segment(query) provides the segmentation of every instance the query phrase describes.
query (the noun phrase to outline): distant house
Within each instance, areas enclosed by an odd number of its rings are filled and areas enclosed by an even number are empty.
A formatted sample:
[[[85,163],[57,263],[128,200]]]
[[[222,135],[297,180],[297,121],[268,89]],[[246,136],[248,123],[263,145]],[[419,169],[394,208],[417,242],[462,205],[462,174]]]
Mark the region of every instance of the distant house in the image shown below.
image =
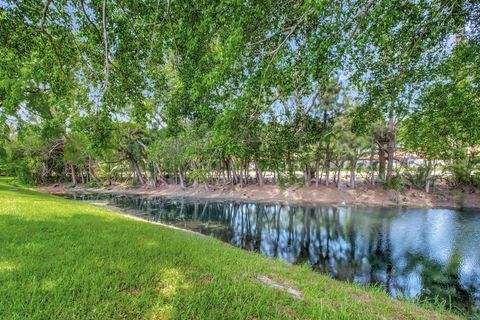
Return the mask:
[[[467,149],[467,153],[469,156],[480,155],[480,146],[475,146],[477,147],[468,147]]]
[[[394,167],[397,168],[402,166],[413,167],[418,167],[424,164],[425,160],[423,157],[416,153],[412,152],[406,151],[400,149],[394,152]],[[370,167],[370,156],[366,157],[362,157],[358,162],[358,167]],[[372,159],[374,163],[372,164],[376,167],[378,165],[379,157],[377,153],[373,155]]]

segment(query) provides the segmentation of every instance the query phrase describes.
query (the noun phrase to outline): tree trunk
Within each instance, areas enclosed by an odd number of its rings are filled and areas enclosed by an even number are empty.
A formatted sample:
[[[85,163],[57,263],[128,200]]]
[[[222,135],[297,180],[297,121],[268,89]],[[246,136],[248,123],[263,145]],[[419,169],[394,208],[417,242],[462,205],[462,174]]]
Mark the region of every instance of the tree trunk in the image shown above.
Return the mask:
[[[288,176],[288,180],[289,180],[294,176],[294,172],[293,167],[291,161],[291,157],[290,152],[287,152],[286,165]]]
[[[226,159],[222,160],[224,161],[227,178],[227,182],[232,182],[231,179],[232,179],[230,170],[229,161]]]
[[[374,155],[375,149],[374,151],[374,146],[372,145],[370,156],[369,162],[370,166],[371,174],[371,179],[370,183],[372,187],[375,185],[375,173],[373,163]]]
[[[325,162],[324,166],[325,170],[325,185],[328,186],[330,182],[329,180],[330,178],[330,166],[331,162],[330,147],[330,142],[328,142],[326,146],[325,158]]]
[[[90,156],[89,155],[88,164],[88,170],[90,178],[91,179],[92,179],[96,180],[95,171],[94,172],[93,162]]]
[[[158,164],[154,162],[154,165],[156,169],[157,175],[157,179],[159,179],[161,183],[166,184],[164,185],[168,185],[168,182],[163,175],[159,165]]]
[[[335,164],[335,167],[333,173],[333,179],[332,183],[335,184],[336,184],[337,180],[337,172],[338,164]]]
[[[305,168],[304,178],[305,180],[305,187],[309,187],[310,186],[310,182],[311,178],[310,175],[310,171],[308,165],[306,165]]]
[[[330,167],[330,163],[329,159],[326,159],[325,162],[324,166],[325,168],[325,185],[328,186],[329,184]]]
[[[232,180],[233,184],[234,184],[238,183],[238,179],[239,180],[237,175],[236,172],[233,160],[230,157],[229,162],[232,173]]]
[[[242,170],[243,165],[243,161],[241,160],[240,160],[239,177],[239,182],[241,189],[243,186],[243,168]]]
[[[249,162],[246,162],[244,165],[244,170],[245,170],[244,174],[245,180],[245,185],[248,185],[249,172],[248,168],[249,170],[248,166],[249,168]]]
[[[388,142],[387,149],[388,155],[387,176],[386,178],[388,181],[392,179],[393,175],[393,165],[395,152],[396,144],[396,131],[395,122],[393,118],[389,118],[388,129]]]
[[[220,161],[221,169],[220,167],[222,178],[222,185],[226,185],[227,181],[227,178],[225,172],[225,168],[224,164],[225,164],[223,160]],[[227,169],[227,174],[229,175],[228,171]]]
[[[354,189],[355,187],[355,180],[356,168],[357,160],[354,156],[351,160],[351,164],[350,181],[350,187]]]
[[[261,169],[259,166],[257,161],[255,161],[256,172],[257,178],[257,182],[259,186],[263,186],[264,185],[263,176]]]
[[[82,184],[85,184],[84,173],[84,172],[82,167],[79,168],[80,172],[80,175]]]
[[[180,169],[178,171],[178,176],[180,181],[180,185],[182,189],[185,189],[186,188],[184,178],[182,173]]]
[[[425,188],[425,192],[428,193],[430,192],[431,178],[430,180],[431,172],[431,167],[432,169],[431,161],[428,161],[427,168],[426,181]]]
[[[210,168],[208,168],[204,165],[202,165],[202,170],[205,174],[204,185],[206,188],[206,190],[210,190],[209,189],[208,187],[212,178],[212,173]]]
[[[193,182],[192,186],[193,188],[197,188],[199,184],[198,177],[197,173],[198,174],[197,170],[198,168],[195,162],[193,160],[191,163],[191,166],[193,170],[195,173]]]
[[[385,180],[385,166],[386,164],[385,151],[383,143],[381,144],[379,144],[379,151],[378,149],[379,157],[379,174],[378,174],[381,179]]]
[[[77,185],[77,181],[75,173],[75,169],[73,164],[70,164],[70,170],[72,182],[75,187]]]
[[[315,187],[318,188],[319,184],[320,177],[319,174],[320,173],[319,170],[320,164],[319,166],[319,161],[317,158],[315,165]]]
[[[157,188],[157,175],[156,168],[152,160],[150,163],[150,167],[151,175],[152,186],[155,188]]]
[[[131,161],[135,174],[140,185],[144,185],[145,183],[145,181],[139,166],[138,165],[137,161],[132,159]]]
[[[336,187],[338,188],[340,185],[341,174],[341,170],[343,169],[344,164],[344,160],[341,160],[338,165],[336,171],[337,171],[336,174]]]

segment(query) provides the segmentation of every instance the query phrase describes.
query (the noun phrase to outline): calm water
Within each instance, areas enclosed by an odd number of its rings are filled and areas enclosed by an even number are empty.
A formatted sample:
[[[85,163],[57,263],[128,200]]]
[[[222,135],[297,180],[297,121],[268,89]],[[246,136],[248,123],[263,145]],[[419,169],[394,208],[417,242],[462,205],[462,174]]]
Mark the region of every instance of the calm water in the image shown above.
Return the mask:
[[[195,231],[218,238],[235,246],[248,250],[258,251],[269,257],[276,257],[291,263],[308,263],[315,271],[327,273],[333,278],[365,284],[373,283],[382,286],[391,296],[445,302],[448,307],[477,318],[480,314],[480,212],[469,212],[441,209],[351,208],[307,207],[229,202],[213,202],[193,200],[90,194],[77,195],[73,194],[69,198],[84,200],[108,200],[112,205],[128,210],[132,213],[145,219],[156,221]]]

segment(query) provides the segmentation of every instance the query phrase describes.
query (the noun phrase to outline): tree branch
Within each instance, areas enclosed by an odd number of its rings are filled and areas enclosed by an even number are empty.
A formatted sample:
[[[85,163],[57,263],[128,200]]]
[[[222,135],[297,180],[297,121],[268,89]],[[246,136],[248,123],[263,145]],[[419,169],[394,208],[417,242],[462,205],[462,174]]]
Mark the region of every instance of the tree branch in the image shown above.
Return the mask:
[[[44,25],[46,20],[46,14],[49,6],[52,1],[53,0],[45,0],[44,8],[43,9],[41,13],[42,18],[40,24],[40,28],[44,29]]]
[[[108,84],[109,69],[108,48],[108,37],[106,21],[107,0],[103,0],[102,21],[103,34],[104,44],[104,52],[105,56],[104,69],[105,76],[104,83],[101,94],[101,97],[103,97],[107,88]]]
[[[86,10],[85,5],[85,1],[83,0],[81,1],[80,2],[80,6],[86,19],[91,26],[96,30],[96,34],[98,35],[98,38],[101,42],[102,40],[102,35],[99,29],[95,23],[91,20]]]

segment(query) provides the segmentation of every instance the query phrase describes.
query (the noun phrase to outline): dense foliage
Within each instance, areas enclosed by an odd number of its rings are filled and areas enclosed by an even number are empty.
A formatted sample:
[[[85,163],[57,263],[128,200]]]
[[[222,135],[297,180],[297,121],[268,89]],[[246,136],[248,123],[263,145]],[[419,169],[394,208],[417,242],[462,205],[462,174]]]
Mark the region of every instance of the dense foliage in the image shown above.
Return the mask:
[[[362,172],[366,182],[395,180],[400,166],[409,166],[395,153],[399,148],[416,154],[425,160],[418,177],[409,176],[410,185],[423,186],[431,179],[431,167],[440,160],[444,168],[464,168],[462,183],[476,183],[474,159],[480,143],[480,4],[477,0],[381,1],[290,1],[162,1],[66,0],[50,1],[0,1],[0,169],[2,174],[13,174],[26,181],[38,183],[69,180],[73,183],[107,184],[120,181],[155,185],[173,183],[188,185],[272,183],[339,184],[341,171],[348,168],[348,186],[355,187],[356,173]]]

